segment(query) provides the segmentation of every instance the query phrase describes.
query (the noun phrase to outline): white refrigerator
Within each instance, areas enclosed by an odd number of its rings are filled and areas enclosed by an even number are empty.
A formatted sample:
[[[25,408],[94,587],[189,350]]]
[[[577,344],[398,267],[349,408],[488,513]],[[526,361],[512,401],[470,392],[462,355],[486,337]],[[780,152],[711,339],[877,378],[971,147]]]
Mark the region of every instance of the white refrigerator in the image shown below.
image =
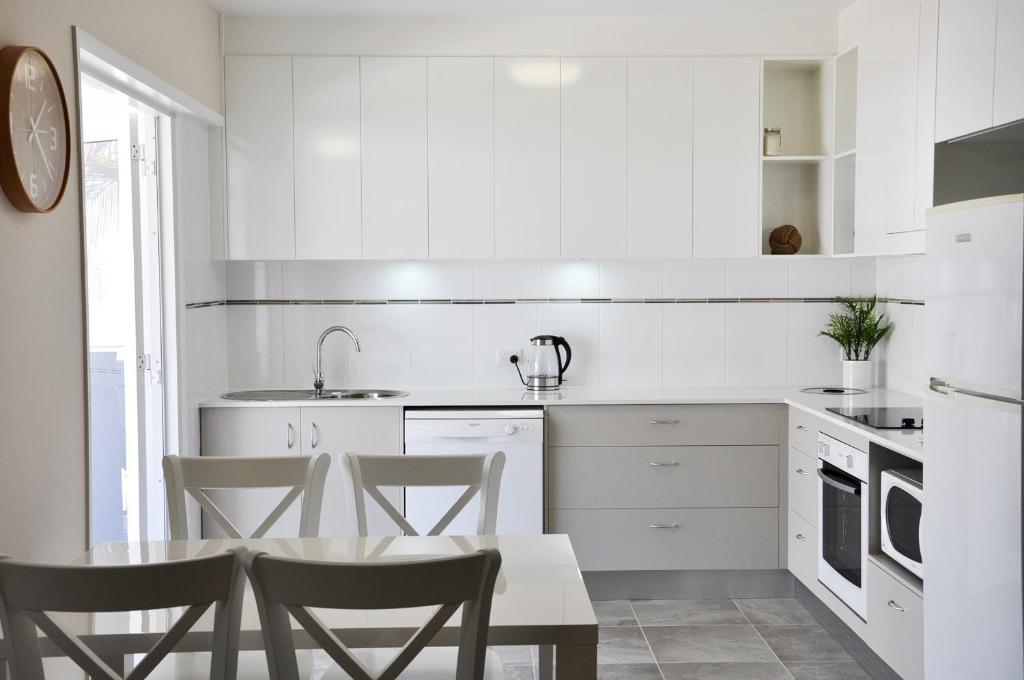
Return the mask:
[[[1014,195],[970,201],[936,208],[929,213],[927,228],[926,364],[930,381],[925,407],[923,536],[925,676],[928,680],[976,678],[1024,678],[1024,631],[1022,627],[1022,510],[1021,506],[1022,284],[1024,253],[1024,195]]]

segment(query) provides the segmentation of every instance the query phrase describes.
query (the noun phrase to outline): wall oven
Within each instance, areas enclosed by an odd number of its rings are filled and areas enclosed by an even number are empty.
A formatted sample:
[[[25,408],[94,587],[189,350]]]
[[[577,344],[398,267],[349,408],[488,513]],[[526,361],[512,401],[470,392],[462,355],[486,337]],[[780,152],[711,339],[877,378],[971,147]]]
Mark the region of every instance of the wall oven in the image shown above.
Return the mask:
[[[862,619],[866,619],[867,600],[866,595],[869,513],[869,459],[868,454],[823,433],[818,434],[818,533],[818,579]]]
[[[923,569],[920,543],[923,491],[922,469],[915,470],[883,470],[880,477],[881,537],[880,542],[882,551],[917,576],[923,579]]]

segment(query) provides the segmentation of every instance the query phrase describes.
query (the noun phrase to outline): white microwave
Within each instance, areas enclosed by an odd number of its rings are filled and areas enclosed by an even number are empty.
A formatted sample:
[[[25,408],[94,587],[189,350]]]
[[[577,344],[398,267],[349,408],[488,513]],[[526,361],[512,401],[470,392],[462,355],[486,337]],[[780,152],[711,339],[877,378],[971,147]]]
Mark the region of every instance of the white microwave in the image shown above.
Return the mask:
[[[923,569],[921,553],[921,523],[923,495],[923,481],[922,470],[882,470],[881,475],[881,494],[880,498],[881,518],[881,547],[882,551],[918,577],[923,578]]]

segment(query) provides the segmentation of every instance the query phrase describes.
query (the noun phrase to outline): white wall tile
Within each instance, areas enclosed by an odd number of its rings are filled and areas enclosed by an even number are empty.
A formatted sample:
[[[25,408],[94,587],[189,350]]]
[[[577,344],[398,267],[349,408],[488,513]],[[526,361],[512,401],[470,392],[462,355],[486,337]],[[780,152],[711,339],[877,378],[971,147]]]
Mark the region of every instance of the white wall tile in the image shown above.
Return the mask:
[[[463,387],[473,384],[474,356],[474,341],[473,305],[424,304],[409,306],[411,336],[410,349],[410,385],[418,387]]]
[[[795,259],[789,263],[789,297],[805,298],[812,297],[845,297],[851,295],[852,283],[852,268],[851,259],[808,258],[810,259]]]
[[[786,297],[788,293],[788,261],[766,258],[746,258],[744,259],[730,259],[726,261],[726,297],[742,297],[765,298]]]
[[[838,311],[838,305],[813,303],[792,303],[788,305],[788,385],[828,386],[841,384],[842,375],[841,351],[836,342],[829,338],[819,335],[820,330],[825,327],[830,312]]]
[[[351,298],[348,283],[348,263],[339,261],[296,261],[283,263],[282,286],[284,299],[292,300],[315,299],[330,299],[335,300]]]
[[[663,328],[664,384],[668,386],[693,385],[723,385],[725,378],[725,312],[727,304],[676,304],[663,307]]]
[[[784,385],[787,377],[787,305],[782,303],[738,303],[726,305],[726,347],[725,352],[727,385]]]
[[[657,298],[662,296],[662,270],[660,260],[606,260],[599,263],[599,297],[606,298],[632,299]]]
[[[521,352],[528,347],[530,338],[537,334],[537,310],[535,304],[496,304],[494,305],[473,305],[474,315],[474,384],[479,387],[515,387],[521,385],[514,366],[508,363],[498,364],[496,356],[499,349],[517,349]]]
[[[925,256],[920,255],[894,257],[878,257],[877,272],[877,289],[879,297],[884,297],[923,300],[925,296],[926,283]]]
[[[534,298],[538,297],[538,264],[536,260],[486,260],[474,262],[474,297],[482,299],[499,299]]]
[[[273,305],[242,305],[227,307],[227,364],[229,385],[234,388],[280,387],[284,382],[283,365],[283,311],[288,307]]]
[[[657,386],[662,384],[662,304],[630,304],[600,304],[600,347],[599,351],[600,379],[602,385],[633,386]]]
[[[397,388],[410,383],[410,323],[411,305],[355,305],[353,309],[351,328],[360,341],[361,352],[357,353],[348,345],[348,378],[350,387],[379,388]],[[341,336],[333,340],[345,342],[347,338]]]
[[[226,280],[227,298],[232,299],[280,299],[282,295],[282,263],[266,261],[227,261]]]
[[[547,298],[589,298],[598,297],[599,291],[599,262],[591,260],[561,261],[547,260],[541,260],[538,267],[538,297]]]
[[[852,274],[851,295],[863,297],[875,295],[877,291],[877,266],[878,260],[874,257],[859,257],[855,258],[851,258]]]
[[[872,356],[877,359],[879,380],[885,387],[911,393],[923,393],[928,378],[923,357],[926,338],[925,319],[926,307],[917,305],[887,304],[880,306],[879,311],[887,313],[888,317],[895,325],[889,336],[881,345]]]
[[[714,298],[726,296],[725,275],[726,261],[721,259],[680,259],[663,261],[663,295],[667,297],[689,299]]]
[[[596,304],[550,303],[537,305],[537,334],[559,335],[565,337],[571,348],[573,356],[565,377],[567,386],[597,385],[601,382],[598,362],[600,342],[600,305]]]
[[[368,300],[395,299],[461,299],[473,297],[473,263],[468,261],[440,261],[354,261],[349,263],[348,274],[348,287],[353,298]]]

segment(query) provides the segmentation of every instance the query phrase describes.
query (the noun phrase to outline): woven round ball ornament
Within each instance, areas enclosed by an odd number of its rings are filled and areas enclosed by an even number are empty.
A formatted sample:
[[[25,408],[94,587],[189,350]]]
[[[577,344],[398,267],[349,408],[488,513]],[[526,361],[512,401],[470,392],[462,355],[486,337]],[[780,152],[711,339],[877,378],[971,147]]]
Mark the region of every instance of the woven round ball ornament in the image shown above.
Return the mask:
[[[802,244],[802,237],[799,231],[794,225],[780,225],[772,231],[769,238],[769,243],[771,254],[786,255],[790,255],[795,254],[799,251]]]

